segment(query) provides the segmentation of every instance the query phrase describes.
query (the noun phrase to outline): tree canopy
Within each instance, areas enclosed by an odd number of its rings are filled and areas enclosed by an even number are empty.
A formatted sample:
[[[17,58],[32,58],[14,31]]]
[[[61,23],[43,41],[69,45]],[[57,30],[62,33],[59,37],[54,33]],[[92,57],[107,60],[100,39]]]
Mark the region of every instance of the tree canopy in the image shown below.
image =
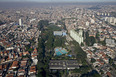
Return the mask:
[[[85,34],[86,38],[85,41],[86,45],[90,46],[94,46],[93,45],[96,41],[95,37],[91,36],[89,38],[89,35],[88,30]]]
[[[43,30],[45,26],[48,26],[49,25],[49,21],[47,20],[40,20],[38,23],[38,28],[39,30]]]

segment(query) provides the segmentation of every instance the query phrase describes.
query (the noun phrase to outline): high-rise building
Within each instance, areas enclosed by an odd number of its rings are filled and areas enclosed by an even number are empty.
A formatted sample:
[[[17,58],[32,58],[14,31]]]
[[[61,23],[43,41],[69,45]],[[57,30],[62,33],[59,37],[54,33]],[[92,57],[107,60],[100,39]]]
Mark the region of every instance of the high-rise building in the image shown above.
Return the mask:
[[[91,23],[94,24],[95,22],[95,20],[93,19],[91,19]]]
[[[105,16],[105,21],[109,21],[107,16],[106,18]]]
[[[109,22],[111,25],[116,25],[116,18],[114,17],[105,17],[105,19],[104,17],[105,21]]]
[[[19,24],[21,27],[22,23],[22,19],[19,19]]]
[[[114,20],[114,24],[116,25],[116,17]]]
[[[70,30],[70,35],[74,40],[80,44],[83,42],[83,31],[81,30],[79,30],[78,34],[76,31],[72,30]]]
[[[113,23],[114,21],[114,17],[110,17],[110,23]]]
[[[87,26],[89,26],[89,22],[87,20],[86,25]]]
[[[109,16],[110,16],[109,12],[108,15]]]

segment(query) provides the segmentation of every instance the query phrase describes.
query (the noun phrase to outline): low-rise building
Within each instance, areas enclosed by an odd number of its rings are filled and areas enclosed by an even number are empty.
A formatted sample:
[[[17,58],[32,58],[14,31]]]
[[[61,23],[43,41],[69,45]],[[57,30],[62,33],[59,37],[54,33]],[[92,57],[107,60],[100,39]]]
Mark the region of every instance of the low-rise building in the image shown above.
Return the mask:
[[[34,74],[36,74],[37,73],[35,64],[34,66],[30,66],[29,75]]]
[[[11,66],[12,69],[18,68],[19,67],[18,63],[20,62],[17,61],[13,61],[12,65]]]
[[[49,67],[49,69],[72,69],[79,68],[79,62],[78,64],[77,60],[50,60]]]
[[[63,30],[61,31],[54,31],[53,33],[56,37],[57,35],[60,36],[66,36],[67,35],[66,32],[68,31]]]

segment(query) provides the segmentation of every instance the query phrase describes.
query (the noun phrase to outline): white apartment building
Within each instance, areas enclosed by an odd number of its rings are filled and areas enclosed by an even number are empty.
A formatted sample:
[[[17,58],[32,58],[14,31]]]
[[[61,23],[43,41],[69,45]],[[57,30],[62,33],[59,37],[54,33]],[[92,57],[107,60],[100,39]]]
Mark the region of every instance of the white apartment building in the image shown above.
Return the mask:
[[[114,17],[106,17],[104,18],[105,20],[106,21],[113,25],[116,25],[116,18]]]
[[[78,33],[74,30],[70,30],[70,35],[74,40],[80,44],[83,42],[83,31],[81,30],[80,29]]]
[[[22,25],[22,21],[23,20],[19,19],[19,23],[20,27]]]

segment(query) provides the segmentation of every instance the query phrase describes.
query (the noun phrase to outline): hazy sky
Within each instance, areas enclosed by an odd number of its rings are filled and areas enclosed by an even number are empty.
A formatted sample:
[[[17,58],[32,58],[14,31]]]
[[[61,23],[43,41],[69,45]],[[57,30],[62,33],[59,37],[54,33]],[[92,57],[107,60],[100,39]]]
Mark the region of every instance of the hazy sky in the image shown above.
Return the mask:
[[[0,2],[14,2],[12,1],[18,2],[16,1],[21,2],[29,1],[36,2],[116,2],[116,0],[0,0]]]

